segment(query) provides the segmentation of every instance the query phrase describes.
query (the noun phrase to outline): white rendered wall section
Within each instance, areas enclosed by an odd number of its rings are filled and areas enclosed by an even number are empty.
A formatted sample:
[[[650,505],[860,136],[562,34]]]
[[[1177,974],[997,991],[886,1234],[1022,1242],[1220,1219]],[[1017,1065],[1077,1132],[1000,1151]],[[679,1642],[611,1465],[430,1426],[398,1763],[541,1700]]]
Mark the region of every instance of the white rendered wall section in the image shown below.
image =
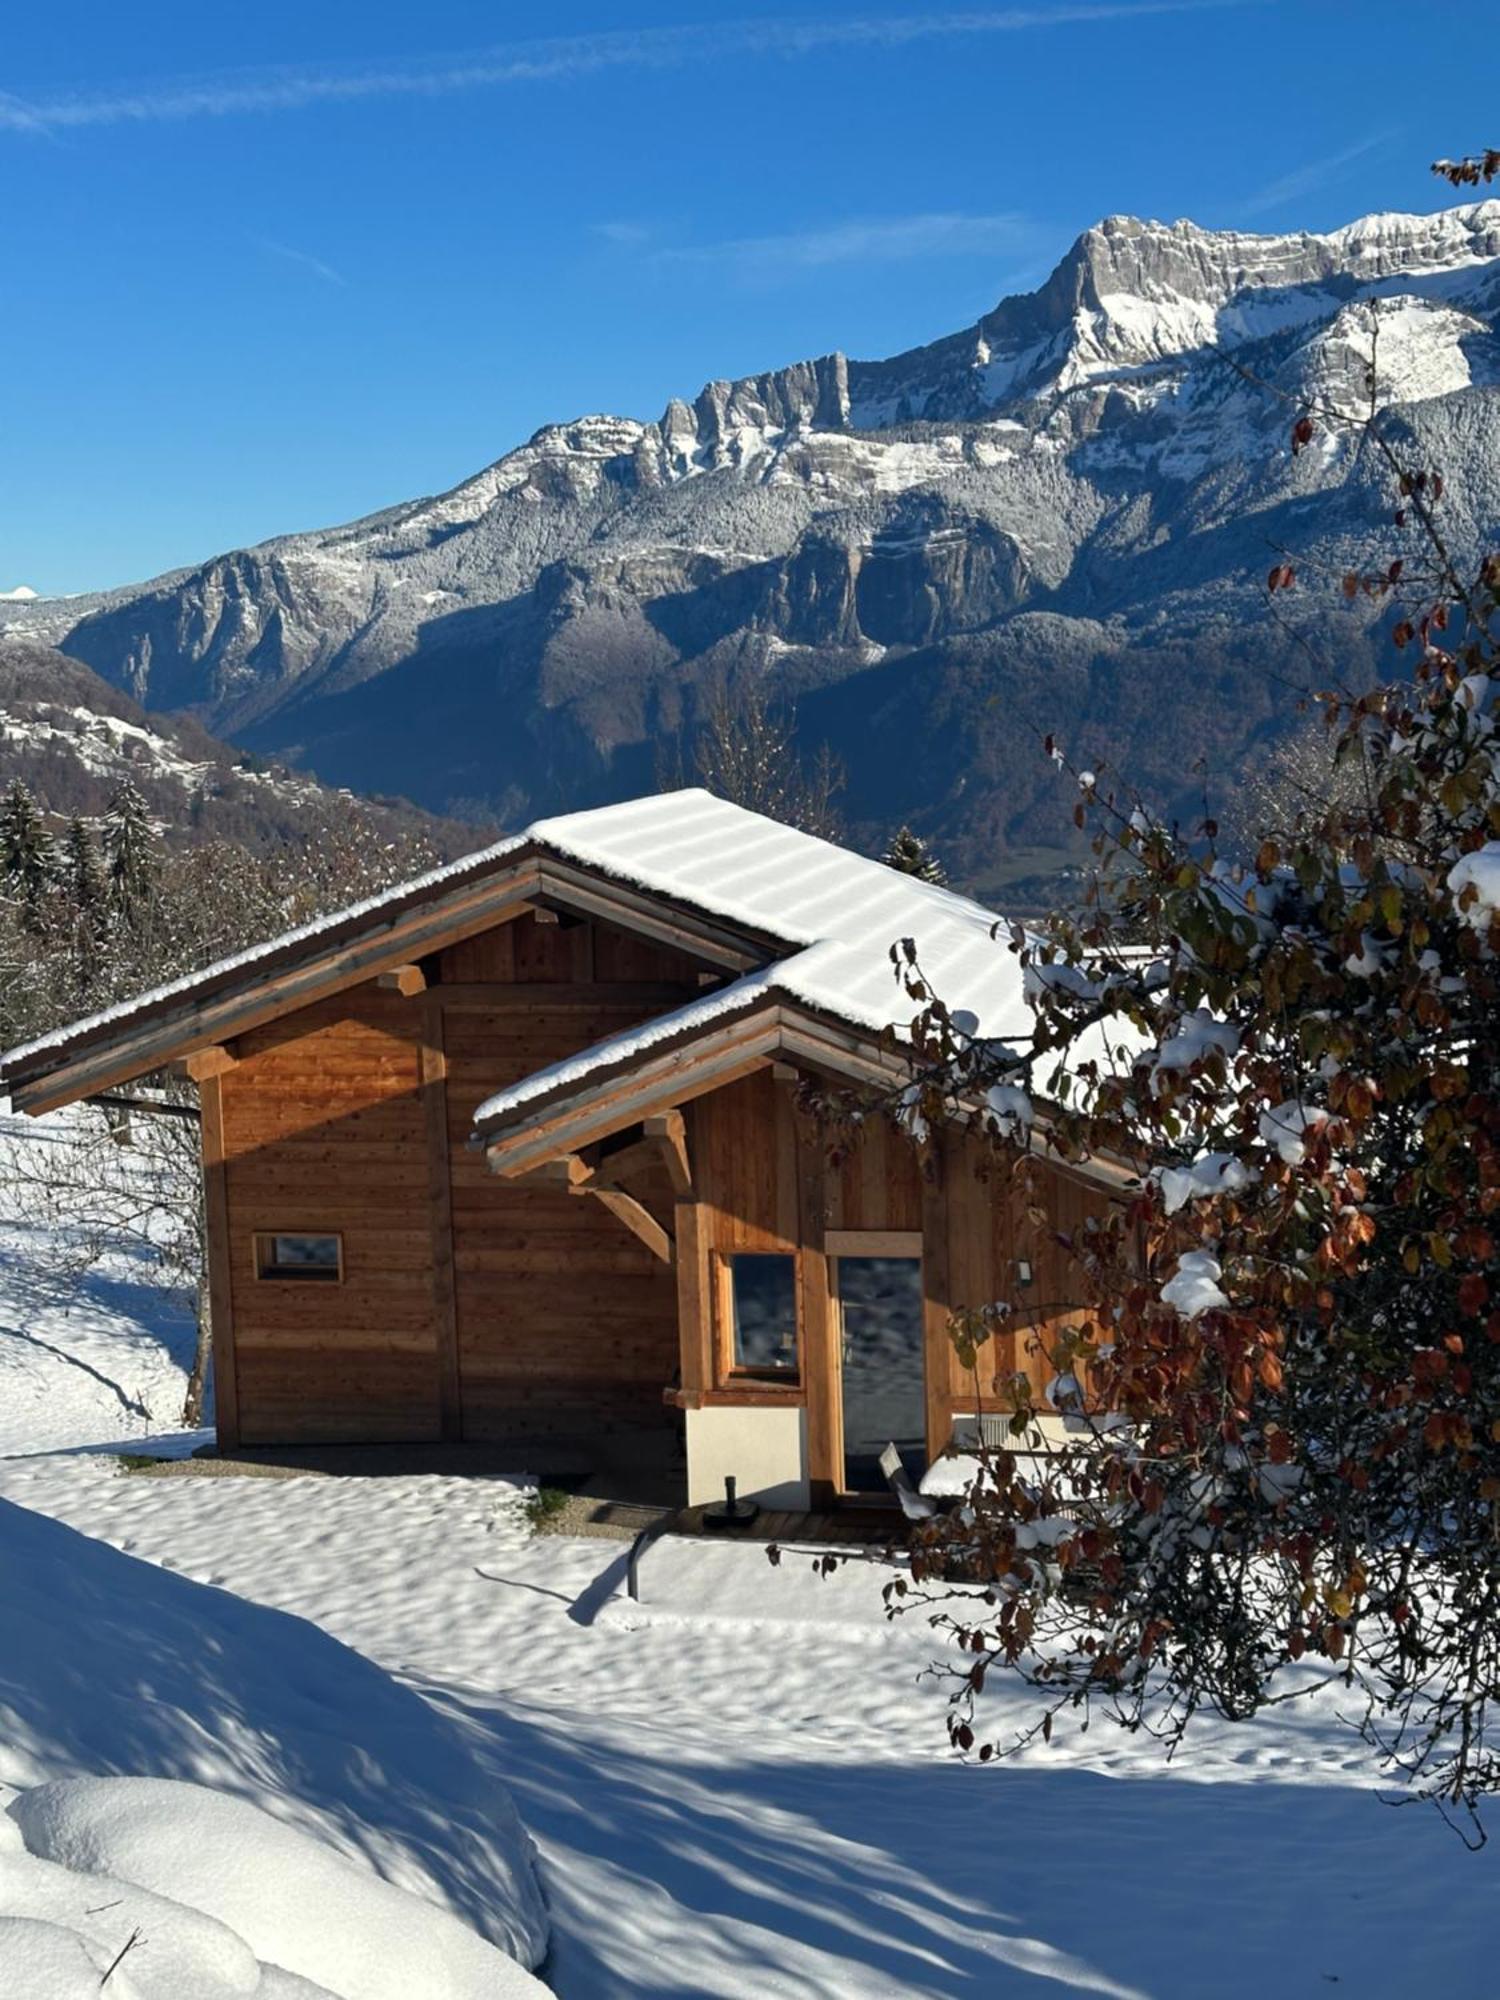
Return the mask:
[[[754,1499],[769,1507],[806,1509],[810,1503],[807,1459],[806,1414],[802,1408],[719,1407],[686,1411],[686,1433],[689,1506],[700,1505],[723,1499],[725,1475],[734,1476],[740,1498]]]

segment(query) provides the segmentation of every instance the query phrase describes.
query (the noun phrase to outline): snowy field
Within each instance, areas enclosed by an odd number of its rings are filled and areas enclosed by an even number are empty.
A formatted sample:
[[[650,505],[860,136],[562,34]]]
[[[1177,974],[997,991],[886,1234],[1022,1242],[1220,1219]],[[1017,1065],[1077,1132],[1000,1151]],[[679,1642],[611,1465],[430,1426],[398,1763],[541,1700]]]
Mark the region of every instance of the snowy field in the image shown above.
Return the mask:
[[[403,1926],[360,1896],[397,1894],[434,1965],[409,2000],[537,1990],[493,1945],[526,1949],[528,1852],[507,1814],[507,1791],[537,1846],[553,1936],[541,1976],[566,2000],[638,1995],[870,2000],[878,1996],[1106,1995],[1125,2000],[1294,2000],[1344,1991],[1374,2000],[1492,2000],[1500,1991],[1500,1902],[1493,1854],[1469,1855],[1431,1810],[1382,1806],[1366,1753],[1328,1706],[1239,1729],[1206,1726],[1169,1768],[1150,1745],[1097,1726],[1000,1767],[968,1767],[946,1753],[940,1695],[920,1678],[931,1641],[881,1620],[874,1575],[851,1569],[827,1584],[749,1548],[660,1544],[645,1558],[639,1607],[624,1598],[622,1544],[532,1536],[520,1486],[494,1479],[153,1478],[123,1474],[111,1453],[173,1429],[189,1326],[129,1268],[99,1273],[73,1307],[34,1281],[27,1225],[13,1221],[0,1243],[0,1461],[0,1780],[23,1790],[21,1854],[0,1815],[0,1907],[17,1907],[20,1874],[47,1866],[127,1877],[89,1905],[169,1884],[149,1812],[78,1779],[126,1774],[198,1785],[203,1841],[244,1842],[266,1891],[248,1912],[222,1881],[193,1879],[194,1909],[238,1941],[305,1863],[326,1929],[347,1902],[349,1933],[398,1937]],[[244,1980],[311,1947],[307,1936],[253,1935],[237,1987],[224,1938],[183,1921],[183,1951],[224,1952],[221,1984],[127,1985],[128,1956],[105,1995],[169,2000],[228,1992],[381,2000],[400,1989],[392,1967],[350,1954]],[[991,1681],[991,1711],[1025,1719],[1028,1698]],[[214,1813],[266,1815],[228,1828]]]

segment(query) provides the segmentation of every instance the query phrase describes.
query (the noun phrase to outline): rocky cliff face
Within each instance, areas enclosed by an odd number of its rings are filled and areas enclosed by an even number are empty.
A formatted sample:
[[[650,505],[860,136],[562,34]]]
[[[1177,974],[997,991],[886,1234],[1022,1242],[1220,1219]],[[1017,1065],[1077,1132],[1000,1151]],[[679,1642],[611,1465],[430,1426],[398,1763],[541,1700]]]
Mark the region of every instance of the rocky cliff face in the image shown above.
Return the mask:
[[[365,789],[405,790],[432,806],[519,816],[649,785],[658,744],[723,673],[773,674],[796,696],[806,732],[832,739],[850,767],[850,819],[866,832],[907,817],[945,840],[961,869],[982,879],[992,852],[1060,839],[1067,814],[1035,746],[1048,728],[1172,798],[1199,759],[1232,767],[1272,716],[1287,639],[1265,616],[1262,585],[1273,547],[1294,546],[1334,565],[1368,550],[1382,500],[1367,460],[1327,435],[1294,458],[1286,447],[1290,411],[1310,403],[1364,407],[1372,356],[1378,392],[1448,474],[1454,535],[1473,546],[1500,521],[1500,202],[1424,216],[1373,216],[1327,236],[1258,236],[1112,218],[1085,233],[1038,292],[1003,302],[973,329],[879,363],[825,357],[674,400],[655,424],[601,416],[549,428],[453,491],[322,533],[287,537],[102,599],[0,604],[0,628],[52,641],[152,707],[189,711],[227,736]],[[1369,649],[1360,614],[1318,604],[1318,642],[1330,672]]]

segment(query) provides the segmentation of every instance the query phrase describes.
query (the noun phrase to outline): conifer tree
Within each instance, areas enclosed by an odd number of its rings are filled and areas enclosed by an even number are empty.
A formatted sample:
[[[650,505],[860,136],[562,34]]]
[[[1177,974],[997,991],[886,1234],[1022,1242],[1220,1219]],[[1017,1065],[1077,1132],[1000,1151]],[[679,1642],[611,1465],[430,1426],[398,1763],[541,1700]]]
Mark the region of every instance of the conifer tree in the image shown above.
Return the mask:
[[[77,816],[69,824],[63,843],[63,884],[67,898],[76,993],[80,1001],[86,1004],[96,996],[103,977],[102,949],[110,927],[110,904],[109,889],[97,843],[88,826]]]
[[[110,901],[115,911],[129,929],[138,928],[151,899],[157,873],[154,834],[144,798],[130,779],[122,779],[107,807],[103,838]]]
[[[36,802],[26,785],[19,779],[13,782],[0,806],[0,864],[9,892],[20,906],[24,928],[36,934],[44,927],[44,904],[57,879],[56,848]]]
[[[102,926],[107,911],[109,892],[97,843],[86,823],[76,816],[70,822],[64,837],[64,877],[70,902],[77,912]]]
[[[896,871],[939,886],[946,885],[948,879],[945,870],[924,841],[904,822],[891,840],[882,858],[884,865]]]

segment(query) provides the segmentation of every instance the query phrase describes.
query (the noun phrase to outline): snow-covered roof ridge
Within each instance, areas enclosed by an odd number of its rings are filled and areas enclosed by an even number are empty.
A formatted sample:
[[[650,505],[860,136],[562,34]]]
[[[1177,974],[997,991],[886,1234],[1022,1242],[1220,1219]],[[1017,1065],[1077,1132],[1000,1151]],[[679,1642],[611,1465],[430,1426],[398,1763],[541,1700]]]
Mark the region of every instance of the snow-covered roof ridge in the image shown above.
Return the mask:
[[[780,990],[867,1030],[906,1026],[915,1010],[891,964],[891,946],[912,937],[924,970],[949,1005],[972,1014],[975,1032],[997,1037],[1025,1034],[1029,1018],[1017,959],[992,937],[997,914],[967,897],[892,870],[885,864],[697,789],[683,789],[541,820],[517,835],[12,1050],[0,1062],[10,1072],[110,1027],[127,1027],[134,1017],[218,988],[352,930],[373,930],[390,914],[430,894],[499,870],[523,854],[551,857],[746,931],[762,943]]]
[[[789,953],[713,993],[615,1035],[498,1090],[477,1109],[476,1125],[487,1124],[775,998],[798,1003],[873,1035],[907,1029],[917,1008],[891,960],[892,947],[911,937],[926,979],[974,1033],[991,1039],[1023,1041],[1033,1028],[1018,958],[993,936],[998,915],[975,901],[695,789],[536,823],[530,832],[541,847],[605,874],[787,940]]]
[[[731,802],[701,788],[685,788],[533,822],[526,835],[544,849],[646,889],[652,889],[800,945],[829,940],[859,941],[876,910],[981,929],[987,937],[999,919],[995,912],[954,891],[899,872],[839,844]]]
[[[890,948],[910,936],[925,972],[948,1004],[973,1014],[977,1032],[996,1037],[1023,1032],[1027,1021],[1018,962],[993,936],[999,915],[969,897],[898,872],[882,863],[694,788],[535,823],[529,833],[542,849],[800,948],[781,959],[775,971],[779,987],[872,1029],[907,1023],[914,1010],[891,966]]]

